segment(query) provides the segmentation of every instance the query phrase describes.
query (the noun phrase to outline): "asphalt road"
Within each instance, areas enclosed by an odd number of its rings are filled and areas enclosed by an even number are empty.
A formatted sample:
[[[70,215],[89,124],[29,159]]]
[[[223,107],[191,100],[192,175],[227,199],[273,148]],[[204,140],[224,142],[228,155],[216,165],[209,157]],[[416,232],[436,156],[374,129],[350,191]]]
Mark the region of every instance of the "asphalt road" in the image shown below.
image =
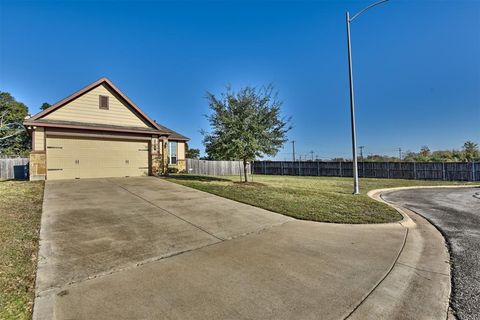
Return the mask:
[[[443,189],[438,188],[434,189],[418,189],[397,191],[382,195],[385,200],[409,209],[425,217],[439,229],[446,238],[450,246],[450,252],[453,263],[452,268],[452,282],[453,286],[452,295],[452,307],[456,312],[458,318],[468,320],[480,319],[480,188],[453,188]]]

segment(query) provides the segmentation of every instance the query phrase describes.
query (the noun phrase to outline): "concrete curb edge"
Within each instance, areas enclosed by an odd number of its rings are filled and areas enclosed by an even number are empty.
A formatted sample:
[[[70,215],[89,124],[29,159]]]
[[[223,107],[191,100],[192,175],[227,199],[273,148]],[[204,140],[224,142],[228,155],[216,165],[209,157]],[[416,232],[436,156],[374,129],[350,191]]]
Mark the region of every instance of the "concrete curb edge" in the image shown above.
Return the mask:
[[[436,188],[453,188],[478,187],[474,185],[462,185],[460,186],[438,186],[404,187],[371,190],[367,194],[370,198],[388,205],[398,211],[404,217],[398,223],[407,229],[407,238],[398,258],[391,269],[386,275],[359,304],[347,318],[354,319],[376,318],[381,319],[456,319],[454,314],[450,307],[451,283],[450,257],[446,241],[440,231],[426,219],[414,212],[406,208],[400,207],[386,201],[382,198],[382,194],[409,189]]]

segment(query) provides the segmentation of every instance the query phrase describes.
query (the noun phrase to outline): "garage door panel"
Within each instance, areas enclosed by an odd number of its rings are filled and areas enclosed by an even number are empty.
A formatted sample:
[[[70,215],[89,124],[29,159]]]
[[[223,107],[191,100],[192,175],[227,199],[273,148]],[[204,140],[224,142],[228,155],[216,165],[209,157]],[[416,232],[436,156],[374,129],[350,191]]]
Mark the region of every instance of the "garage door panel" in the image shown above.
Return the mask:
[[[76,177],[76,170],[71,168],[66,168],[62,169],[49,169],[47,172],[47,179],[51,180],[66,179],[75,179]]]
[[[148,175],[148,150],[149,146],[148,142],[94,138],[66,137],[47,137],[47,179],[53,180],[58,179],[90,178],[111,177],[136,176]]]

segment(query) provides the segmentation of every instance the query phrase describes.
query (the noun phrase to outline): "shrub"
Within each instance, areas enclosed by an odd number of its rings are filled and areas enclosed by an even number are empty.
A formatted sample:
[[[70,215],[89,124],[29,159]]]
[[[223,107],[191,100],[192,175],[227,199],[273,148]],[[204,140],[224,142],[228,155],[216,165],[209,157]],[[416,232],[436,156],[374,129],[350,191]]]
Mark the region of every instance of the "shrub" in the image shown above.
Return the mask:
[[[168,168],[167,171],[167,173],[178,173],[179,169],[178,171],[178,168],[171,167],[173,168]]]

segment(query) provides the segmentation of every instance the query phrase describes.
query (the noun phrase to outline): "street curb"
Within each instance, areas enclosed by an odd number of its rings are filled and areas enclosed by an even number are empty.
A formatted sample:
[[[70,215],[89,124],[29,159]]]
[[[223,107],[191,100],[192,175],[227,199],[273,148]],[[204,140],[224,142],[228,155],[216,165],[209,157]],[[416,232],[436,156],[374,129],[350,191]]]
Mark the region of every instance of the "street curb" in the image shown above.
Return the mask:
[[[456,319],[450,307],[451,282],[450,257],[446,241],[440,231],[426,219],[414,212],[406,208],[400,207],[386,201],[382,198],[383,194],[401,190],[433,188],[452,188],[479,187],[474,185],[467,186],[439,186],[417,187],[405,187],[371,190],[367,195],[374,200],[384,203],[397,210],[404,217],[398,223],[407,229],[407,236],[404,246],[390,271],[381,281],[347,318],[352,319],[365,319],[369,318],[384,319],[447,319],[451,320]]]

